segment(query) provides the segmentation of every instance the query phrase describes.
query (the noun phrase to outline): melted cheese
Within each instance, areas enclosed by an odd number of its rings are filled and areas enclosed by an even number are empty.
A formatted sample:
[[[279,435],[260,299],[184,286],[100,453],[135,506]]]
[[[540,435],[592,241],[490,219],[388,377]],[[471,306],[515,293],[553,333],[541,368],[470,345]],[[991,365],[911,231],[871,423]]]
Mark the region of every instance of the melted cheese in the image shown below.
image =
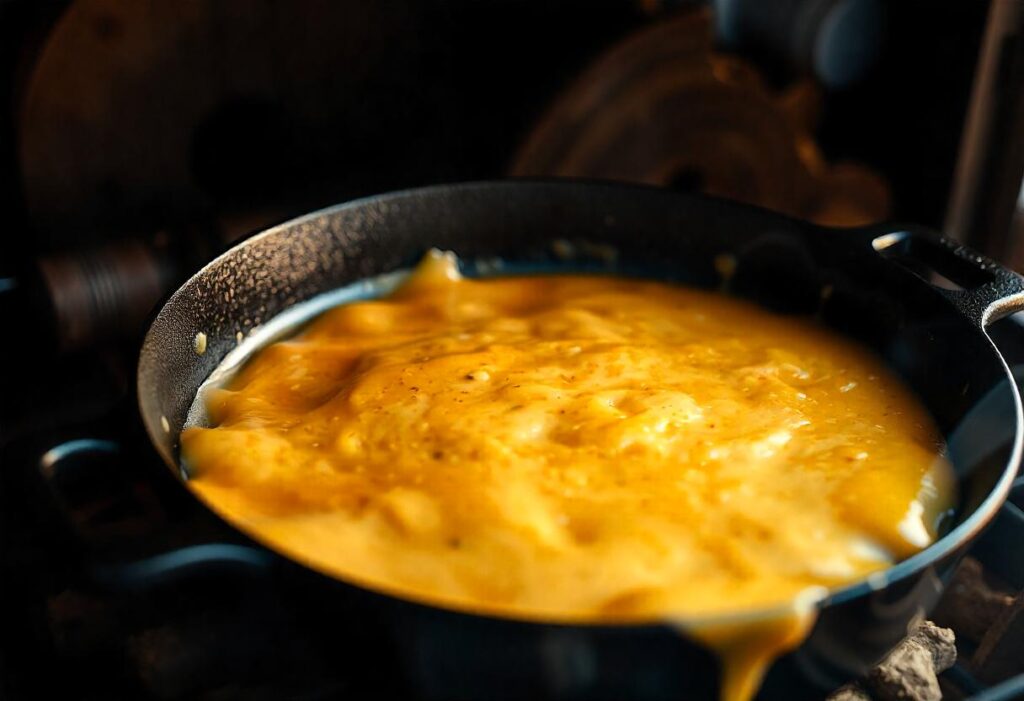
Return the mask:
[[[807,321],[778,316],[735,299],[660,283],[606,276],[546,276],[462,280],[451,256],[433,255],[398,291],[384,299],[349,304],[326,312],[298,336],[262,349],[227,387],[209,393],[208,407],[216,427],[187,429],[181,438],[193,488],[213,507],[254,537],[316,568],[377,589],[433,603],[537,619],[623,621],[668,617],[676,620],[787,605],[811,592],[850,583],[917,551],[936,538],[936,519],[952,505],[953,479],[931,419],[905,387],[869,352]],[[756,625],[688,628],[726,656],[725,697],[736,700],[751,697],[771,656],[799,643],[811,620],[805,610]]]

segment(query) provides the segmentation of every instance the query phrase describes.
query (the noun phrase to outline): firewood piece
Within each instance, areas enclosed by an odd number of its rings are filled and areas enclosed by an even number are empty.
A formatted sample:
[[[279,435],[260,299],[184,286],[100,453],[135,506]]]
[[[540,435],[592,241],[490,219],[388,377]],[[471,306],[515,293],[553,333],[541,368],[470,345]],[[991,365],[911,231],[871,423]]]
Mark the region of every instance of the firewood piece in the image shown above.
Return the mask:
[[[825,701],[872,701],[872,697],[859,684],[851,683],[841,687],[827,697]]]
[[[993,624],[981,641],[972,661],[972,666],[978,678],[989,683],[1002,680],[1024,672],[1024,615],[1024,591],[1017,595],[1009,609]]]
[[[948,627],[956,631],[959,638],[976,643],[980,642],[994,622],[1006,613],[1013,601],[1012,593],[996,590],[984,579],[982,565],[974,558],[966,557],[959,566],[932,618],[940,625]]]
[[[942,696],[936,675],[953,665],[956,659],[955,639],[952,630],[939,627],[926,620],[906,638],[877,666],[869,674],[867,679],[868,687],[880,701],[941,701]]]
[[[956,663],[957,651],[955,644],[955,635],[952,629],[938,626],[931,621],[923,621],[913,632],[908,639],[919,643],[928,649],[932,657],[935,673],[938,674],[950,668]]]

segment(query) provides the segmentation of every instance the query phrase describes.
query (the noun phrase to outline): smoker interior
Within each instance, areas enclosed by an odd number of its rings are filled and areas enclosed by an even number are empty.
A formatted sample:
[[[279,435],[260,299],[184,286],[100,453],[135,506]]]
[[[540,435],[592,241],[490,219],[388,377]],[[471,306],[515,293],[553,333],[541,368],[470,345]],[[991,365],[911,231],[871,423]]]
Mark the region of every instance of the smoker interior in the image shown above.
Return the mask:
[[[446,670],[429,635],[399,651],[384,626],[361,626],[366,610],[325,615],[340,600],[330,580],[311,587],[308,573],[255,546],[198,504],[153,447],[138,414],[135,377],[138,353],[154,307],[204,264],[243,236],[320,207],[398,188],[521,174],[601,177],[732,197],[815,221],[824,214],[855,224],[891,217],[955,234],[1008,267],[1021,267],[1020,239],[1005,224],[1019,188],[1019,116],[1021,28],[1004,19],[1013,2],[934,3],[929,0],[696,0],[433,1],[295,0],[286,4],[190,0],[185,9],[156,0],[0,0],[0,178],[5,227],[0,233],[0,323],[7,331],[0,391],[0,698],[279,699],[410,698],[427,670]],[[956,634],[957,664],[934,679],[946,701],[1023,699],[1024,495],[1018,489],[955,573],[933,620]],[[777,221],[784,234],[758,236],[730,290],[810,314],[832,262]],[[963,374],[982,376],[987,343],[979,337],[943,349],[943,321],[925,317],[874,344],[926,392],[945,394]],[[1011,446],[1012,406],[999,384],[987,394],[977,385],[949,408],[936,404],[959,462],[998,472]],[[581,673],[650,664],[646,684],[658,690],[681,661],[676,646],[636,649],[629,636],[606,640],[610,656],[595,656],[570,635],[549,641],[548,664]],[[410,263],[421,249],[411,245],[390,258],[385,251],[364,266],[339,254],[293,262],[330,285]],[[881,319],[868,289],[824,307],[829,322],[858,336],[899,324]],[[978,281],[955,262],[938,275],[909,238],[880,252],[927,278],[971,288]],[[637,250],[638,272],[718,288],[717,272],[705,266],[708,247],[693,265],[654,266]],[[1024,363],[1024,329],[1011,317],[990,330],[1011,367]],[[865,617],[854,607],[828,647],[863,646]],[[808,655],[795,668],[820,676],[822,688],[851,678]],[[811,48],[821,43],[857,60],[813,66]],[[965,149],[972,124],[992,127],[989,149]],[[280,300],[287,305],[313,292],[284,279]],[[909,359],[928,350],[946,364],[917,372]],[[835,71],[868,70],[844,87],[833,82]],[[784,669],[775,669],[770,684],[793,697]],[[964,514],[984,496],[981,478],[960,509]],[[242,295],[249,282],[235,270],[224,281]],[[876,610],[899,613],[901,597],[875,601]],[[507,667],[522,663],[506,645],[494,658]],[[231,320],[243,329],[268,318],[257,306],[253,317]],[[995,91],[980,91],[986,54]],[[908,697],[925,699],[929,680],[917,680]],[[963,202],[963,184],[978,186],[975,202]],[[733,8],[732,23],[714,20],[724,5]],[[183,325],[182,359],[194,329]],[[880,287],[899,289],[900,273]],[[459,630],[442,616],[448,637]]]

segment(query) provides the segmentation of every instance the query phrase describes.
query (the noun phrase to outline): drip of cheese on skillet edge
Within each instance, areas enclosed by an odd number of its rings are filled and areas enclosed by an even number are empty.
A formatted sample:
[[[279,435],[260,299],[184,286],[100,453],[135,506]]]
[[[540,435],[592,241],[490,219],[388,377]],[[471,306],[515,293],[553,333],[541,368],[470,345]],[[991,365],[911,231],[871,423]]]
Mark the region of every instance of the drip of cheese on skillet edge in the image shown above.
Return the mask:
[[[187,428],[181,439],[191,488],[215,510],[258,540],[316,569],[398,596],[478,612],[560,621],[672,621],[721,655],[724,701],[745,701],[755,695],[764,671],[776,656],[799,645],[814,622],[813,603],[830,588],[853,582],[916,552],[936,539],[936,521],[953,505],[955,482],[935,427],[912,393],[868,351],[806,320],[780,316],[727,296],[656,282],[601,275],[558,275],[463,279],[451,254],[430,253],[405,283],[387,298],[341,305],[317,317],[301,334],[261,349],[226,387],[209,391],[207,404],[214,428]],[[776,614],[730,618],[730,614],[771,608]],[[719,614],[734,623],[702,625]]]

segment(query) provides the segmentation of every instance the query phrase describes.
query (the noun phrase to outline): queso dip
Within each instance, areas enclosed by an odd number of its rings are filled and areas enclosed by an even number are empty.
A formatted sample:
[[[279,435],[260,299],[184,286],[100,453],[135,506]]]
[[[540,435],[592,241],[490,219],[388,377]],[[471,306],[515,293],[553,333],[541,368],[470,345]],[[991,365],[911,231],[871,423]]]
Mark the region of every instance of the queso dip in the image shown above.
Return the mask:
[[[806,320],[780,316],[727,296],[656,282],[602,275],[556,275],[463,279],[452,256],[433,253],[398,290],[384,298],[341,305],[321,315],[298,335],[260,350],[226,386],[205,393],[211,426],[188,428],[181,437],[191,487],[218,512],[258,539],[322,571],[399,596],[481,612],[563,621],[678,620],[789,604],[810,593],[861,579],[933,543],[938,519],[952,505],[954,480],[932,420],[906,387],[870,352]],[[807,626],[804,618],[781,626],[754,652],[736,647],[743,637],[696,633],[731,654],[742,670],[726,683],[726,695],[738,700],[753,694],[767,658],[799,640]]]

